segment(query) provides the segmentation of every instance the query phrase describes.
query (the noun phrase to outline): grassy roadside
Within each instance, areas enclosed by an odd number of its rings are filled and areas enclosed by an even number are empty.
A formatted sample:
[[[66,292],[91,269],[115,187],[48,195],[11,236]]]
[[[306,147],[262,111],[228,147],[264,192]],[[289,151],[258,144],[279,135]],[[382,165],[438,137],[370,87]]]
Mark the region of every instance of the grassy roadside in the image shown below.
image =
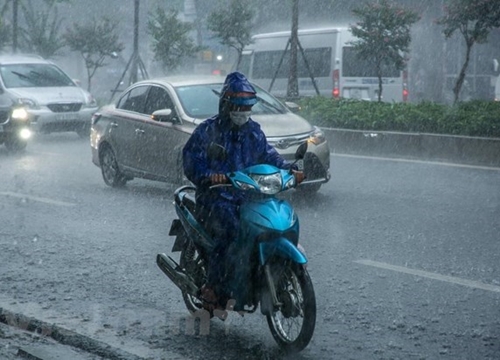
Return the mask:
[[[298,103],[301,107],[299,114],[309,120],[312,124],[323,127],[338,128],[357,130],[368,130],[431,133],[454,135],[488,137],[500,138],[500,102],[484,101],[472,101],[460,103],[453,107],[429,102],[424,102],[416,104],[408,103],[383,103],[352,100],[338,100],[322,97],[302,98]]]

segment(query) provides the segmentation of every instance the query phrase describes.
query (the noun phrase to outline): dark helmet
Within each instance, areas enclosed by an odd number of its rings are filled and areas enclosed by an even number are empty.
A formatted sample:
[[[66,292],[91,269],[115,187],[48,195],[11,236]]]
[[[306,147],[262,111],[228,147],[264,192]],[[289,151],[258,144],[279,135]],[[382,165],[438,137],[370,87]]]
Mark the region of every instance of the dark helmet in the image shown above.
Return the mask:
[[[226,101],[232,104],[242,106],[251,106],[257,103],[256,90],[242,73],[238,72],[232,72],[227,75],[222,89],[220,95],[220,103],[221,107]],[[242,97],[242,92],[244,94]]]

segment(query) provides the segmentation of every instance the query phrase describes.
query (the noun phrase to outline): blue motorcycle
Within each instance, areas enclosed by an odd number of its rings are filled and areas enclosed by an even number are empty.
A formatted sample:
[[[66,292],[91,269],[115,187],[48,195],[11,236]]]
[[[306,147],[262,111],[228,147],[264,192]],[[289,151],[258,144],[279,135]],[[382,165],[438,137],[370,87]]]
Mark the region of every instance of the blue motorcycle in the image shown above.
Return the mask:
[[[238,276],[238,267],[235,268],[235,283],[231,291],[236,305],[240,305],[239,310],[248,313],[255,312],[259,306],[262,314],[266,316],[271,333],[278,344],[287,352],[299,352],[308,345],[314,332],[316,317],[316,302],[312,281],[306,268],[307,258],[299,244],[299,221],[290,204],[276,197],[276,194],[296,187],[295,178],[291,171],[279,169],[273,166],[261,164],[227,174],[230,184],[213,186],[231,186],[242,191],[249,191],[253,195],[240,209],[240,234],[234,245],[249,252],[250,275],[243,279]],[[192,186],[182,186],[175,191],[175,207],[178,219],[173,220],[169,234],[176,237],[171,252],[180,252],[179,265],[170,257],[162,253],[157,255],[157,266],[180,288],[186,306],[191,313],[195,313],[203,309],[200,289],[206,281],[206,271],[210,252],[213,248],[213,241],[198,217],[194,194],[196,189]],[[297,150],[295,157],[297,161],[303,158],[307,148],[307,143],[303,143]],[[212,153],[223,152],[224,148],[212,150]]]

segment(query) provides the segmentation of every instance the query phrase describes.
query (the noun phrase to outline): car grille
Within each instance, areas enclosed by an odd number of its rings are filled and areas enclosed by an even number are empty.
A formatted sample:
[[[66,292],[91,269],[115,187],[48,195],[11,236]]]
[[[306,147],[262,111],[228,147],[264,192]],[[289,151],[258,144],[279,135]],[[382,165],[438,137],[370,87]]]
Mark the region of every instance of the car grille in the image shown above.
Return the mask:
[[[9,111],[0,111],[0,124],[6,123],[8,120],[9,115]]]
[[[273,146],[278,149],[284,150],[292,146],[296,146],[299,145],[304,142],[308,139],[310,135],[308,134],[303,134],[301,135],[278,138],[279,137],[272,138],[268,138],[268,142]]]
[[[76,112],[80,110],[82,106],[82,103],[55,103],[51,104],[46,105],[51,111],[56,113],[71,112]]]

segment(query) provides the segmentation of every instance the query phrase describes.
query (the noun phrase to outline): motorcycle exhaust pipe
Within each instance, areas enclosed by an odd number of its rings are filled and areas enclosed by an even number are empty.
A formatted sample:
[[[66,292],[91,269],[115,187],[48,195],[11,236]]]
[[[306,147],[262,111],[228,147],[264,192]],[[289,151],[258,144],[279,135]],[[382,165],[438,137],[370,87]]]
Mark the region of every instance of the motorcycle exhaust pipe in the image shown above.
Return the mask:
[[[193,296],[198,296],[200,290],[192,280],[181,270],[179,265],[171,258],[162,253],[157,255],[157,264],[160,269],[168,276],[173,283],[183,291]]]

